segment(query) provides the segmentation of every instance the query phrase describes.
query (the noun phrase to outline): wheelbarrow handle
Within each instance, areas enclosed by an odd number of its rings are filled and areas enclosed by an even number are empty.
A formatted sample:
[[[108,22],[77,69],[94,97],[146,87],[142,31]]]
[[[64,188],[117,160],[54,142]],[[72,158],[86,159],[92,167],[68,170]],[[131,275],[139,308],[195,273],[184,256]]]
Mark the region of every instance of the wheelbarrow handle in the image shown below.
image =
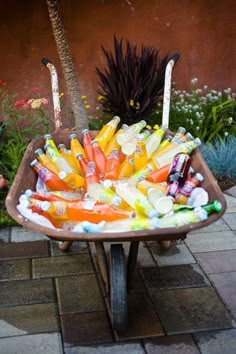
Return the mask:
[[[177,53],[175,53],[169,60],[169,62],[173,60],[175,64],[176,62],[177,64],[178,59],[179,61],[180,55]]]
[[[43,57],[41,60],[44,65],[47,66],[47,64],[52,64],[52,63],[47,57]]]
[[[173,67],[175,64],[179,59],[180,55],[177,53],[175,53],[170,59],[166,67],[165,74],[164,92],[163,103],[162,126],[163,125],[169,127],[169,115],[170,106],[171,86],[171,76]]]
[[[60,128],[62,125],[61,115],[60,98],[59,92],[58,77],[57,72],[55,67],[48,58],[45,57],[41,60],[44,65],[49,69],[51,77],[52,93],[53,98],[54,118],[55,128],[56,130]]]

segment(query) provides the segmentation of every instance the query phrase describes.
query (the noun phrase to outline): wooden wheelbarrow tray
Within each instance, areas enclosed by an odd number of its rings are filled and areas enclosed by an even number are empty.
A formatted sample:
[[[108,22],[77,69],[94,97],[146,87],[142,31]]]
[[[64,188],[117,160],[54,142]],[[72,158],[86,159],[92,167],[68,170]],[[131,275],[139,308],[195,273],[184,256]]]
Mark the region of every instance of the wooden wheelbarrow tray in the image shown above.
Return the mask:
[[[96,250],[97,263],[104,283],[106,294],[110,294],[112,323],[115,330],[119,331],[126,330],[128,321],[127,314],[127,287],[130,286],[137,259],[139,241],[158,241],[163,247],[168,247],[171,240],[184,239],[189,232],[206,226],[221,218],[226,208],[226,202],[224,196],[215,179],[204,160],[198,148],[192,154],[192,166],[196,172],[200,172],[205,179],[202,185],[209,195],[209,203],[216,199],[220,201],[223,207],[221,212],[210,215],[206,221],[180,227],[176,228],[169,228],[149,230],[122,232],[104,233],[75,233],[70,231],[64,230],[51,229],[40,225],[35,224],[25,219],[18,211],[16,207],[18,203],[19,196],[25,192],[28,188],[35,190],[37,176],[34,170],[30,167],[30,163],[35,157],[34,150],[44,147],[44,138],[40,137],[31,141],[26,151],[12,186],[7,197],[6,202],[7,209],[10,215],[21,225],[26,228],[45,235],[54,240],[62,241],[61,248],[65,250],[73,241],[77,241],[94,242]],[[52,133],[52,137],[56,144],[64,143],[67,147],[69,140],[70,133],[76,133],[82,142],[82,135],[81,131],[71,131],[59,128]],[[111,245],[110,260],[110,266],[109,268],[104,247],[104,242],[115,242],[117,243]],[[122,244],[117,244],[119,242],[130,242],[130,248],[127,265],[127,267]],[[94,138],[97,132],[90,132]]]

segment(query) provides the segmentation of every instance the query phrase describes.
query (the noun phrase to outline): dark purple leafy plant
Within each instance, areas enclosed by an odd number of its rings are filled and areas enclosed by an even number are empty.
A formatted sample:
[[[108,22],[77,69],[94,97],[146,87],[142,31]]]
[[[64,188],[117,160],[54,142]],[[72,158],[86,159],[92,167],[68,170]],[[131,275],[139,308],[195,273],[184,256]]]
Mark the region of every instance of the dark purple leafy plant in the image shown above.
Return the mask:
[[[122,123],[132,124],[142,119],[148,120],[147,117],[156,107],[157,102],[159,98],[163,93],[164,89],[165,69],[167,64],[171,57],[167,55],[161,60],[159,52],[156,48],[142,44],[140,52],[138,52],[136,43],[134,46],[126,39],[126,47],[123,53],[123,40],[118,41],[114,34],[114,54],[102,46],[102,49],[107,61],[107,66],[102,72],[98,67],[96,70],[100,80],[100,86],[97,93],[103,97],[101,101],[104,113],[109,113],[120,116]]]

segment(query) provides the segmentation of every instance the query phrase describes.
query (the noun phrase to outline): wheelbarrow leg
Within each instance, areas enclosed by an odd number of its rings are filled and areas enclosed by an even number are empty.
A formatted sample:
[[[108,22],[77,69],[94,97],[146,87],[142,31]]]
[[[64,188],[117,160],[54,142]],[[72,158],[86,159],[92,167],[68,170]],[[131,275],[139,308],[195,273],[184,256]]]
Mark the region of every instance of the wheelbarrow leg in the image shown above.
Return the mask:
[[[61,251],[65,251],[69,249],[69,248],[73,242],[74,241],[62,241],[64,242],[59,242],[59,248]]]
[[[159,243],[163,250],[168,250],[170,246],[171,242],[172,241],[166,240],[161,240],[163,241],[159,241]]]
[[[111,316],[113,329],[117,331],[125,331],[128,326],[128,316],[127,293],[127,279],[125,259],[124,250],[122,244],[112,244],[110,251],[110,286],[111,308]]]
[[[104,283],[106,295],[109,291],[109,276],[107,260],[106,254],[103,242],[94,242],[96,251],[96,258],[99,269],[102,279]]]
[[[132,286],[133,274],[134,273],[137,261],[138,250],[139,246],[139,242],[137,241],[132,241],[130,244],[127,267],[127,286],[129,290]]]

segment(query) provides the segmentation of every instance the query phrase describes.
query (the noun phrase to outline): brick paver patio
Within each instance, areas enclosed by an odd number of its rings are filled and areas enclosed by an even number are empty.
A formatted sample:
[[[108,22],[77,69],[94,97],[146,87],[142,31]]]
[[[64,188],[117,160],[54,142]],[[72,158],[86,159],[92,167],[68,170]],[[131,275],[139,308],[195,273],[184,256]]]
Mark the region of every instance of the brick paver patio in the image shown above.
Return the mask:
[[[112,330],[109,314],[100,279],[94,260],[94,254],[91,245],[80,242],[74,242],[70,250],[63,253],[59,250],[57,244],[46,237],[18,227],[1,229],[0,234],[0,354],[62,354],[178,354],[236,354],[236,348],[236,186],[225,193],[228,206],[226,214],[214,224],[189,234],[186,240],[173,243],[169,251],[163,251],[156,242],[146,242],[141,244],[133,289],[129,292],[129,329],[124,333],[117,333]],[[127,252],[127,244],[123,245]]]

